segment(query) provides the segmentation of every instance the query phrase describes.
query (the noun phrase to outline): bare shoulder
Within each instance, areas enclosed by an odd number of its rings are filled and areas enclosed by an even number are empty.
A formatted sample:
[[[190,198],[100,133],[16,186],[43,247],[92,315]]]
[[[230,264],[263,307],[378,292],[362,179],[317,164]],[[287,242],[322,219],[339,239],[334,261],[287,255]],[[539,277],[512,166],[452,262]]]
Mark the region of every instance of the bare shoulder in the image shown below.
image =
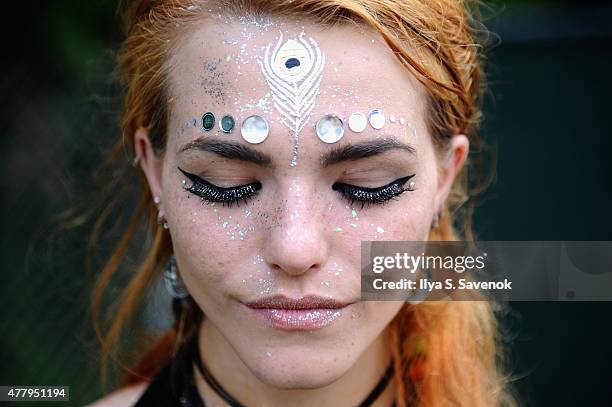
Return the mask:
[[[103,398],[94,402],[86,407],[126,407],[133,406],[144,392],[149,384],[148,381],[131,386],[122,388],[117,390]]]

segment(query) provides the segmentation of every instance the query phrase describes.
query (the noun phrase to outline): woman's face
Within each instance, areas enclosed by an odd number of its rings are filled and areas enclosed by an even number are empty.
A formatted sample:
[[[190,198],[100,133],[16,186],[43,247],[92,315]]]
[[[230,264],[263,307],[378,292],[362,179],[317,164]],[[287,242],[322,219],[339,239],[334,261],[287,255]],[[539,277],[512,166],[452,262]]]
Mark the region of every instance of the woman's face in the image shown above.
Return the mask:
[[[424,114],[426,97],[422,88],[400,64],[379,36],[352,26],[325,28],[309,22],[210,17],[185,34],[173,54],[169,84],[171,110],[166,152],[153,159],[149,144],[143,150],[143,167],[154,195],[160,196],[181,275],[189,291],[210,322],[242,362],[263,382],[282,387],[317,387],[330,383],[345,373],[379,336],[403,304],[398,302],[360,302],[360,247],[363,240],[427,240],[434,211],[442,204],[460,161],[445,167],[436,158]],[[288,76],[297,63],[322,69],[305,91],[312,91],[310,101],[301,102],[303,116],[290,123],[274,96],[278,83],[266,73],[266,46],[271,54],[278,43],[281,48],[278,58],[285,58]],[[313,129],[318,119],[332,112],[344,120],[344,136],[336,143],[324,143]],[[269,136],[260,144],[251,144],[241,137],[241,123],[251,115],[259,115],[269,122]],[[378,130],[369,125],[359,134],[348,128],[348,117],[354,112],[367,113],[378,108],[386,114],[386,124]],[[236,125],[232,133],[219,132],[218,120],[226,113],[234,117]],[[213,129],[205,132],[200,121],[204,112],[213,112],[217,120]],[[192,177],[184,174],[192,174],[204,181],[197,195]],[[310,60],[299,44],[308,43],[315,57]],[[142,128],[135,141],[146,143]],[[210,202],[233,197],[238,201]],[[218,189],[246,186],[238,191]]]

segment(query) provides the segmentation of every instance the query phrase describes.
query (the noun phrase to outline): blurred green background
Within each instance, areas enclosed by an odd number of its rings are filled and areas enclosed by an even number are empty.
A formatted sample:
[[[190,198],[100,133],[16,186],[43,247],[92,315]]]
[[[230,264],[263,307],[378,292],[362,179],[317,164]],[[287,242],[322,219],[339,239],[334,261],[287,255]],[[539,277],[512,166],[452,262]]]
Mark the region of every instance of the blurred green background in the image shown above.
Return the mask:
[[[87,300],[91,283],[84,265],[88,223],[69,233],[46,227],[54,216],[78,202],[91,188],[91,175],[107,148],[120,136],[116,126],[120,93],[112,77],[113,55],[121,39],[115,1],[58,0],[5,6],[1,85],[3,104],[0,110],[2,191],[0,216],[2,221],[1,251],[3,281],[0,285],[0,360],[2,385],[71,385],[71,405],[81,405],[98,397],[101,392],[96,367],[96,346],[91,330]],[[476,214],[476,230],[481,240],[612,240],[610,209],[612,192],[610,96],[612,92],[612,6],[606,3],[545,1],[490,3],[485,24],[499,36],[489,56],[489,79],[492,96],[487,99],[482,134],[497,150],[497,179],[479,202]],[[511,365],[522,405],[549,406],[612,406],[612,303],[512,303],[506,324],[511,351]],[[162,328],[167,321],[155,321]]]

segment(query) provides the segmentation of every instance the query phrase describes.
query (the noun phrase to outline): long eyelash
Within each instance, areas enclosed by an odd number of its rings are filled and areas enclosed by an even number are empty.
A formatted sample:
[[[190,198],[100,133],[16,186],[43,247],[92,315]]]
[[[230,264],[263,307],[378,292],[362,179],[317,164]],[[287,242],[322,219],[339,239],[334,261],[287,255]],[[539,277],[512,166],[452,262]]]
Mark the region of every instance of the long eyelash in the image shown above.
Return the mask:
[[[398,179],[384,186],[372,188],[366,187],[359,187],[352,185],[341,183],[335,183],[331,188],[341,193],[349,202],[352,206],[356,202],[361,203],[361,210],[366,206],[375,205],[382,205],[396,198],[404,192],[409,191],[414,191],[414,189],[406,188],[403,185],[416,175],[414,174]]]
[[[210,202],[220,202],[224,205],[230,206],[235,203],[238,204],[242,201],[246,202],[256,194],[262,187],[260,182],[254,182],[250,184],[229,188],[217,186],[205,180],[194,174],[189,173],[177,167],[186,177],[190,179],[193,183],[190,187],[184,187],[187,191],[199,197],[203,200]]]

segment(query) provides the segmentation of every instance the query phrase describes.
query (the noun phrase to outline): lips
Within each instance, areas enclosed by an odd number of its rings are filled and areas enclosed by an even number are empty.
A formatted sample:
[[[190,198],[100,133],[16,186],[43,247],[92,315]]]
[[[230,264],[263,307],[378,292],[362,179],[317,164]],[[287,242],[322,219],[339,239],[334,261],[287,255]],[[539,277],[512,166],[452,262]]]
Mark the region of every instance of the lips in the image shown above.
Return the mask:
[[[307,296],[296,299],[290,298],[280,295],[276,295],[259,299],[245,303],[255,317],[272,327],[277,329],[293,331],[294,330],[311,330],[320,329],[330,325],[341,316],[349,304],[329,298],[316,296]]]

